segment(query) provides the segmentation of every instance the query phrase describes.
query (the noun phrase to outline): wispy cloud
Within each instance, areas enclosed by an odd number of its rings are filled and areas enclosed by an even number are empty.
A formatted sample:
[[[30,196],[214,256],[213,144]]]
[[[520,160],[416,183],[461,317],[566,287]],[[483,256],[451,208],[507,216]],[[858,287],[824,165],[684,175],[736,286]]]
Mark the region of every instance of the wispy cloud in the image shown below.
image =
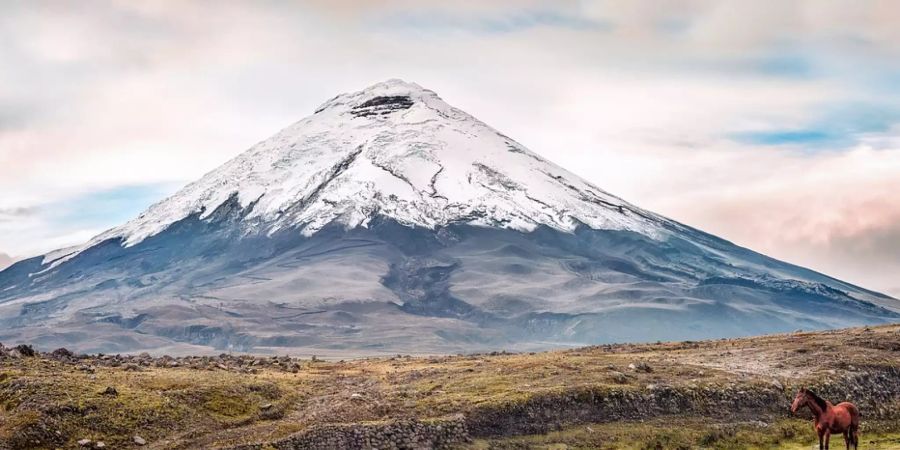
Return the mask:
[[[804,149],[808,151],[831,150],[844,150],[852,148],[868,136],[890,132],[891,128],[900,122],[900,106],[880,101],[847,101],[838,103],[813,104],[802,123],[791,128],[783,128],[778,125],[777,120],[771,120],[769,124],[761,129],[731,133],[729,137],[744,144],[765,146],[782,145]]]
[[[806,129],[804,130],[779,130],[736,133],[732,135],[733,139],[746,144],[755,145],[794,145],[811,146],[816,148],[824,144],[828,144],[837,138],[827,130]]]
[[[0,208],[0,221],[14,220],[34,214],[36,212],[36,208],[32,207],[14,207],[10,208]]]
[[[394,12],[374,20],[374,26],[378,29],[396,31],[412,31],[429,34],[461,31],[474,33],[491,34],[514,33],[542,27],[582,31],[607,31],[613,27],[611,23],[568,12],[552,9],[530,10],[509,10],[498,12],[479,12],[464,14],[458,12],[436,9],[414,11]]]

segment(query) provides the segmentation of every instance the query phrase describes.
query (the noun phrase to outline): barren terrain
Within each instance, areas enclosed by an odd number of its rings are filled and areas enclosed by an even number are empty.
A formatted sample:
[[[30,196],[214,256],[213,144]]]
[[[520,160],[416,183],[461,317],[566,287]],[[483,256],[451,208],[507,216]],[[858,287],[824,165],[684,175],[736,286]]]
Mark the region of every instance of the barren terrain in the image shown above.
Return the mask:
[[[419,357],[399,356],[341,361],[233,354],[198,357],[152,357],[148,355],[73,355],[64,350],[31,355],[30,347],[0,348],[0,448],[97,448],[101,441],[106,448],[302,448],[358,445],[385,448],[803,448],[814,442],[807,413],[792,419],[787,410],[794,390],[807,385],[832,401],[851,400],[860,406],[863,416],[863,448],[899,448],[900,413],[900,325],[810,333],[802,332],[743,339],[598,346],[553,352]]]

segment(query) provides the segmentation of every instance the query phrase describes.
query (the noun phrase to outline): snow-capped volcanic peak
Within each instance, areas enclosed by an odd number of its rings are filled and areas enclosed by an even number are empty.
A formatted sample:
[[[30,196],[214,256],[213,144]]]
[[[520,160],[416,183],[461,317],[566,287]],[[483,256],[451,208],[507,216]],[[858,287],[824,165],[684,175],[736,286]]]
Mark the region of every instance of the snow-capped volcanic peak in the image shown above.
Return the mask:
[[[234,195],[245,210],[244,221],[254,229],[270,232],[292,226],[308,236],[335,220],[348,227],[365,226],[377,214],[408,225],[432,228],[454,222],[528,230],[541,224],[563,230],[572,230],[580,222],[597,229],[627,229],[655,237],[660,231],[659,218],[603,191],[528,150],[521,145],[460,110],[449,105],[430,90],[398,80],[389,80],[358,92],[340,95],[320,106],[314,114],[286,128],[144,212],[139,217],[94,239],[93,243],[120,236],[129,247],[194,213],[206,217]]]
[[[174,348],[252,351],[285,348],[301,353],[344,351],[400,353],[454,353],[508,348],[524,350],[605,342],[696,339],[881,323],[898,320],[900,309],[896,300],[751,251],[628,204],[550,162],[417,85],[393,80],[329,100],[312,114],[257,145],[126,223],[81,246],[23,260],[0,272],[0,339],[108,353]]]

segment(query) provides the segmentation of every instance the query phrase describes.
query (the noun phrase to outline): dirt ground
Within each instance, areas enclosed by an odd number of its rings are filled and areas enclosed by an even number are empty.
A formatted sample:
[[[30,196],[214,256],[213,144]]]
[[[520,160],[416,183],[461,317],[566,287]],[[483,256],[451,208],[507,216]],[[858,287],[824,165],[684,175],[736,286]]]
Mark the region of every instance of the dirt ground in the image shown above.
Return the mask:
[[[212,448],[272,442],[327,424],[381,423],[400,419],[439,420],[449,417],[463,416],[474,448],[658,448],[791,448],[802,443],[809,422],[789,417],[785,406],[798,386],[815,386],[824,397],[859,402],[868,434],[884,439],[862,448],[896,448],[900,398],[900,324],[822,332],[803,332],[741,339],[596,346],[570,350],[517,354],[501,353],[430,357],[401,356],[338,361],[228,354],[199,357],[151,357],[147,355],[71,355],[63,351],[27,356],[28,350],[5,347],[0,351],[0,448],[82,448],[78,440],[102,441],[107,448],[136,448],[135,437],[147,442],[144,448]],[[559,443],[546,440],[556,432]]]

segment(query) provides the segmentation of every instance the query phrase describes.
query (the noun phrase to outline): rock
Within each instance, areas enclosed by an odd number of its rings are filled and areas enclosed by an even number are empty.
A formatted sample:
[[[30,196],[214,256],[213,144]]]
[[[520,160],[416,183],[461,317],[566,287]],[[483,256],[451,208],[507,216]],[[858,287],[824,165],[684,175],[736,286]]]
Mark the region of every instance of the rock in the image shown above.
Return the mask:
[[[95,448],[104,448],[106,447],[105,443],[101,441],[97,441],[95,444]]]
[[[623,384],[627,383],[627,376],[623,373],[618,371],[614,371],[610,373],[610,375],[613,381],[619,384]]]
[[[267,403],[260,406],[260,409],[265,411],[270,409],[274,406],[271,403]]]
[[[57,348],[50,353],[50,356],[56,359],[69,359],[75,356],[71,351],[65,348]]]
[[[354,400],[363,400],[363,396],[361,394],[357,393],[354,393],[350,395],[350,398]]]
[[[652,369],[646,362],[641,361],[629,364],[628,368],[636,372],[648,373],[652,372]]]
[[[146,445],[147,441],[140,436],[136,435],[133,437],[133,441],[136,445],[141,446]]]
[[[85,447],[91,444],[93,442],[89,439],[81,439],[77,441],[77,444],[80,446]]]
[[[143,369],[138,365],[133,363],[129,363],[124,366],[124,370],[127,371],[132,371],[136,372],[143,371]]]
[[[20,344],[13,349],[18,352],[24,357],[32,357],[36,356],[36,352],[30,345]]]
[[[109,386],[100,394],[110,396],[117,396],[118,394],[117,389],[111,386]]]

